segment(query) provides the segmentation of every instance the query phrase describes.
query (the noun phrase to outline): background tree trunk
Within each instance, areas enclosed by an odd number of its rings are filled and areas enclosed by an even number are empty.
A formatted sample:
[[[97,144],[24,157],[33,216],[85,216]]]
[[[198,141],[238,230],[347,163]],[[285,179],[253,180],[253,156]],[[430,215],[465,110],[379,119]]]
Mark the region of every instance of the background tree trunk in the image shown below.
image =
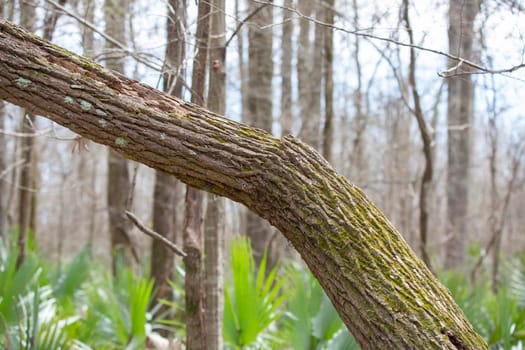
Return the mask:
[[[8,229],[7,216],[7,194],[8,192],[7,183],[5,180],[8,174],[7,173],[8,160],[7,159],[7,141],[5,135],[0,131],[0,193],[3,193],[0,197],[0,240],[6,238]],[[0,130],[4,131],[5,125],[4,120],[6,116],[6,111],[4,102],[0,100]],[[0,6],[0,18],[4,18],[4,2]]]
[[[446,247],[445,268],[462,266],[465,262],[466,244],[468,237],[467,213],[468,207],[469,164],[470,142],[470,130],[473,119],[473,113],[474,85],[470,75],[462,75],[447,77],[448,91],[448,167],[447,190],[447,211],[448,237]],[[449,15],[449,28],[448,32],[449,44],[449,53],[470,60],[473,55],[474,27],[474,20],[480,8],[480,0],[450,0]],[[457,62],[449,61],[449,66],[455,66]],[[462,68],[455,72],[461,73]]]
[[[273,57],[272,50],[273,36],[271,28],[261,28],[272,23],[273,19],[273,6],[268,5],[258,11],[250,20],[251,24],[248,30],[248,65],[247,112],[245,121],[250,125],[271,132],[272,130],[272,106],[273,108],[272,97]],[[269,242],[272,233],[272,229],[267,221],[262,219],[250,211],[246,211],[246,233],[251,242],[255,261],[258,265]],[[261,5],[250,0],[249,5],[249,14],[257,10]],[[273,263],[269,261],[269,267]]]
[[[487,349],[485,342],[474,330],[448,292],[409,248],[399,233],[362,191],[339,174],[311,148],[293,137],[277,138],[259,129],[251,128],[211,113],[193,104],[187,103],[105,69],[83,58],[59,48],[0,19],[0,98],[50,118],[87,138],[114,147],[127,156],[154,168],[171,173],[187,184],[240,202],[275,225],[295,247],[325,290],[342,319],[363,349]]]
[[[292,134],[293,115],[292,108],[292,39],[293,29],[292,12],[283,8],[282,40],[281,77],[281,135],[284,136]],[[284,7],[289,8],[293,8],[294,4],[294,0],[284,0]]]
[[[208,199],[205,223],[205,237],[204,241],[205,251],[205,277],[206,303],[205,312],[206,334],[206,350],[223,350],[223,345],[222,333],[224,301],[223,295],[224,281],[224,261],[223,256],[225,235],[224,224],[224,199],[215,195],[209,194]],[[212,0],[210,40],[209,69],[208,109],[222,116],[225,112],[226,92],[226,51],[225,0]]]
[[[206,349],[206,331],[204,311],[204,300],[205,294],[202,261],[202,232],[204,216],[204,193],[195,188],[187,186],[186,197],[185,217],[183,231],[184,251],[188,254],[184,259],[186,268],[185,279],[186,314],[186,344],[188,350]],[[204,107],[205,85],[210,24],[210,3],[206,0],[201,0],[198,4],[197,24],[195,45],[196,53],[193,64],[192,79],[192,90],[191,99],[194,104]]]
[[[21,265],[25,258],[27,234],[31,231],[36,235],[36,207],[37,195],[36,191],[37,163],[35,149],[35,137],[26,137],[21,140],[20,144],[22,161],[24,162],[20,172],[18,196],[18,245],[20,250],[17,262],[17,266]],[[36,8],[31,2],[19,0],[20,14],[20,25],[29,31],[34,31],[35,27]],[[22,118],[20,126],[20,132],[30,134],[35,131],[36,120],[36,116],[24,110],[21,113]],[[52,37],[44,38],[50,40]]]
[[[168,15],[166,23],[167,33],[167,42],[163,78],[163,92],[182,98],[183,83],[183,61],[185,57],[185,50],[186,0],[169,0],[167,8]],[[177,180],[171,175],[161,171],[156,171],[153,208],[153,230],[165,236],[171,242],[176,242],[176,190]],[[156,300],[173,300],[173,293],[167,281],[173,277],[174,265],[174,255],[158,240],[153,240],[151,247],[151,275],[155,280]],[[163,311],[168,311],[168,307],[163,307]]]
[[[116,271],[116,264],[119,259],[123,259],[122,263],[127,265],[131,263],[131,243],[129,233],[131,227],[128,220],[125,215],[129,199],[131,184],[127,160],[112,149],[109,148],[108,161],[107,198],[109,225],[109,230],[111,241],[112,263],[114,274]],[[122,43],[126,43],[126,18],[129,4],[127,0],[105,0],[104,8],[104,12],[106,27],[106,34]],[[106,53],[106,67],[117,72],[124,73],[124,58],[118,47],[110,41],[106,41],[105,45]]]
[[[321,113],[320,105],[323,63],[322,58],[324,27],[313,22],[306,18],[300,18],[300,24],[299,45],[297,53],[298,57],[297,61],[299,97],[302,125],[299,133],[299,137],[308,144],[316,149],[320,150],[321,142]],[[319,3],[311,1],[299,1],[298,6],[301,13],[306,16],[313,16],[322,21],[324,9]],[[315,26],[314,31],[315,37],[313,43],[310,39],[310,32],[312,24]]]
[[[333,89],[333,28],[329,26],[334,24],[335,0],[327,0],[324,4],[324,22],[328,24],[328,26],[324,28],[324,56],[323,58],[324,76],[325,112],[325,118],[323,130],[323,142],[322,153],[324,158],[330,163],[332,163],[332,149],[334,133]]]

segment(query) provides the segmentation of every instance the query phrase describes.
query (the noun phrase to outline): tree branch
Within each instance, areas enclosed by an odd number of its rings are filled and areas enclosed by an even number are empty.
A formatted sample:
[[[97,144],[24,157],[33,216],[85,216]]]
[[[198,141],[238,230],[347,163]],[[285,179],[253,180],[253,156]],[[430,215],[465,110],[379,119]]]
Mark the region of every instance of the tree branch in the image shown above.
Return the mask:
[[[130,158],[173,175],[187,184],[240,202],[278,228],[298,251],[329,297],[342,319],[363,349],[458,349],[457,345],[472,349],[487,349],[486,343],[474,330],[448,292],[408,246],[400,234],[362,191],[339,174],[312,148],[290,136],[279,139],[264,131],[235,122],[108,70],[83,57],[71,53],[31,34],[8,22],[0,19],[0,98],[26,108],[32,112],[43,115],[89,139],[113,148]]]

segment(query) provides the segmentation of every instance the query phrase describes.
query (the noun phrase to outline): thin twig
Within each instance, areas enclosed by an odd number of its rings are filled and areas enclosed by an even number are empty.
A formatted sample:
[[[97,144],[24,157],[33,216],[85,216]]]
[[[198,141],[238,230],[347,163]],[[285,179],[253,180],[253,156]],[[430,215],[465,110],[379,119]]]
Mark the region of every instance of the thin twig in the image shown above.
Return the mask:
[[[83,18],[68,10],[55,1],[51,0],[45,0],[47,2],[63,12],[67,15],[75,19],[85,26],[92,30],[103,37],[106,40],[110,42],[119,48],[139,62],[150,68],[155,70],[160,71],[162,67],[156,65],[150,62],[149,62],[117,40],[113,38],[97,28],[95,25],[89,22]]]
[[[24,164],[25,163],[25,159],[21,159],[19,160],[13,164],[10,165],[1,172],[0,173],[0,180],[4,177],[10,172],[19,166]]]
[[[53,128],[49,127],[48,128],[41,130],[36,131],[32,133],[27,133],[15,132],[2,129],[0,129],[0,134],[16,137],[23,138],[28,138],[42,136],[47,134],[51,132]]]
[[[231,35],[228,39],[225,44],[225,47],[228,47],[229,44],[232,40],[237,34],[240,30],[243,25],[253,17],[261,10],[268,5],[268,3],[264,3],[249,14],[240,22]]]
[[[341,32],[371,39],[392,43],[399,46],[412,48],[421,51],[437,54],[458,62],[458,64],[450,69],[437,73],[440,77],[447,78],[459,74],[477,73],[475,72],[455,72],[455,69],[461,65],[465,65],[487,74],[496,74],[511,73],[523,68],[525,68],[525,63],[518,64],[504,69],[491,69],[460,57],[446,52],[414,44],[408,43],[385,37],[378,36],[373,34],[362,32],[356,29],[352,30],[340,27],[336,25],[327,23],[302,13],[297,9],[261,0],[252,0],[255,2],[261,4],[271,5],[275,7],[290,11],[294,13],[298,16],[318,25],[325,26]]]
[[[180,256],[185,257],[188,255],[184,252],[173,243],[158,233],[150,229],[140,222],[138,218],[134,214],[129,211],[125,211],[127,216],[142,232],[151,237],[158,240],[168,248],[174,253]]]

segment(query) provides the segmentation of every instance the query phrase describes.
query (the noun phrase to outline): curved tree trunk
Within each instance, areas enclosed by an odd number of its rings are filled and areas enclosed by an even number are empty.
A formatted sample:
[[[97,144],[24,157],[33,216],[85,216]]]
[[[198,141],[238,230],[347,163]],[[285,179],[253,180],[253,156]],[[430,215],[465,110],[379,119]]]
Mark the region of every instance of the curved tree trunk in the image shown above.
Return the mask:
[[[399,233],[362,191],[340,175],[312,148],[290,136],[279,139],[260,129],[252,128],[217,115],[195,105],[164,94],[49,43],[7,22],[0,20],[0,98],[16,104],[49,118],[92,140],[112,147],[129,158],[174,175],[187,184],[243,203],[254,212],[268,220],[281,231],[299,252],[330,298],[341,317],[363,349],[487,349],[485,342],[474,330],[448,292],[409,248]]]

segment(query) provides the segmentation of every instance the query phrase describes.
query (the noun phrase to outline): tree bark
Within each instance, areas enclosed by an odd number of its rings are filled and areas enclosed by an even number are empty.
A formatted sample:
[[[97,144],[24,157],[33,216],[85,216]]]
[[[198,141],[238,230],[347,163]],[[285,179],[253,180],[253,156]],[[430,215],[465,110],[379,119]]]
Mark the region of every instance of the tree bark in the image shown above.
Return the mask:
[[[448,88],[448,166],[447,189],[447,221],[449,237],[446,247],[445,268],[460,267],[465,261],[467,234],[467,224],[469,169],[470,139],[470,124],[473,118],[473,112],[474,86],[470,75],[461,74],[447,78]],[[449,53],[470,60],[473,54],[474,20],[480,8],[480,0],[450,0],[448,37],[449,41]],[[458,63],[452,61],[448,63],[453,66]]]
[[[210,194],[208,199],[205,222],[204,242],[205,258],[205,310],[206,340],[205,349],[210,350],[223,350],[222,332],[224,303],[223,293],[224,277],[223,259],[224,241],[224,200],[220,197]],[[212,111],[221,115],[225,113],[226,91],[226,53],[225,0],[213,0],[212,4],[210,38],[208,107]]]
[[[311,148],[293,137],[277,138],[262,130],[238,123],[212,113],[198,106],[164,94],[47,42],[5,21],[0,19],[0,98],[24,107],[35,113],[43,115],[87,138],[114,148],[127,157],[172,174],[188,185],[239,201],[278,228],[295,247],[325,290],[342,319],[363,349],[486,349],[487,345],[471,326],[449,293],[410,249],[399,233],[362,191],[339,174]]]

